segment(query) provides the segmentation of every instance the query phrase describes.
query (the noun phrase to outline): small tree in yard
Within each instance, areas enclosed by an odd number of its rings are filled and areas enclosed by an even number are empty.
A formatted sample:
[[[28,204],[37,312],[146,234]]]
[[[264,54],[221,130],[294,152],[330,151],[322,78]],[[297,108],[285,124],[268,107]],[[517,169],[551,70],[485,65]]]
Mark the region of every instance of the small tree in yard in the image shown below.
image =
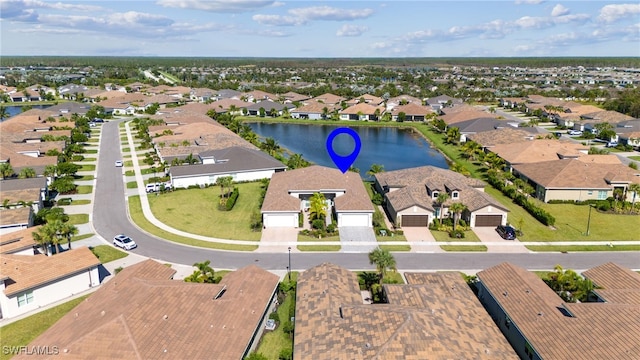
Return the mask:
[[[220,206],[224,208],[226,206],[227,194],[229,193],[224,190],[230,188],[233,183],[233,177],[229,176],[224,176],[226,177],[221,177],[217,178],[216,184],[220,186],[221,193],[220,198]]]
[[[216,277],[215,274],[214,269],[210,267],[210,260],[206,260],[205,262],[195,263],[193,266],[197,268],[193,273],[184,279],[185,282],[204,283],[219,283],[221,279],[221,276]]]
[[[379,281],[381,285],[385,276],[388,270],[396,271],[396,261],[392,254],[388,250],[378,247],[370,252],[369,257],[370,264],[375,265],[377,269],[379,276]]]

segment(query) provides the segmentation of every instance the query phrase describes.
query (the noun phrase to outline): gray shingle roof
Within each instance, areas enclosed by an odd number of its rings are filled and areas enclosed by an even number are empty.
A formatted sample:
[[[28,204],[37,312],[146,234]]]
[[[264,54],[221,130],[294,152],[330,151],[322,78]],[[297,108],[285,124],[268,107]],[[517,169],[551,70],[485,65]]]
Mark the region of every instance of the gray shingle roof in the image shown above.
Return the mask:
[[[234,146],[219,150],[211,150],[200,154],[203,155],[211,155],[218,161],[223,160],[227,160],[226,162],[211,164],[204,164],[177,166],[171,167],[171,173],[173,178],[188,177],[196,175],[207,175],[222,174],[263,170],[283,170],[287,167],[279,161],[260,151],[239,146]]]

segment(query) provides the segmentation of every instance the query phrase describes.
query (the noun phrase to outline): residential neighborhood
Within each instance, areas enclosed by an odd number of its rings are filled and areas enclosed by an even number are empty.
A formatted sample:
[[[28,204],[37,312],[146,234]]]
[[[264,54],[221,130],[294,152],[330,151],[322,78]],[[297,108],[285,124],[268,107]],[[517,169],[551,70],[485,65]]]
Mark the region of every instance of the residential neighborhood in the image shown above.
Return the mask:
[[[0,335],[13,334],[13,326],[45,312],[57,313],[52,323],[29,330],[28,340],[5,347],[2,355],[28,359],[35,350],[48,357],[140,359],[168,358],[261,359],[574,359],[577,352],[591,358],[634,359],[638,351],[635,327],[640,323],[640,261],[640,114],[637,109],[640,66],[517,65],[507,62],[500,66],[439,63],[419,66],[333,65],[325,66],[217,64],[190,66],[167,62],[139,69],[120,64],[125,79],[110,77],[113,67],[53,65],[37,70],[26,64],[0,66],[0,281]],[[373,148],[392,154],[341,172],[326,154],[326,133],[344,126],[359,132],[364,145],[359,157],[368,159]],[[399,160],[412,158],[411,166],[392,167]],[[136,246],[124,246],[119,239],[128,239]]]

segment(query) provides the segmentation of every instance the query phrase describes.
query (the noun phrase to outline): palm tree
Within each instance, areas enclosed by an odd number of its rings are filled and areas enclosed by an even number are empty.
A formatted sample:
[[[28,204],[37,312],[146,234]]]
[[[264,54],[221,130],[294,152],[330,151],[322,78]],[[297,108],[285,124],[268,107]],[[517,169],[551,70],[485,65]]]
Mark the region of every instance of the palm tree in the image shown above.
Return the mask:
[[[443,192],[438,194],[436,199],[435,201],[436,205],[439,209],[439,222],[440,226],[442,226],[442,222],[444,203],[448,200],[449,196],[446,192]]]
[[[459,173],[463,175],[468,177],[471,175],[470,171],[465,168],[464,166],[459,163],[455,163],[451,165],[451,170]]]
[[[287,162],[287,166],[291,169],[295,169],[305,167],[309,165],[309,162],[304,159],[302,155],[303,154],[292,154],[289,158]]]
[[[221,197],[220,203],[223,205],[226,203],[226,197],[225,188],[230,188],[233,183],[233,177],[231,176],[223,176],[225,177],[220,177],[216,179],[216,184],[220,186],[221,192],[220,198]]]
[[[204,283],[218,283],[220,278],[216,278],[214,270],[210,265],[210,259],[200,263],[194,263],[193,266],[197,268],[192,274],[184,279],[185,282]]]
[[[377,283],[379,280],[379,275],[373,272],[363,272],[358,275],[360,279],[364,284],[365,288],[371,292],[373,292],[372,289],[373,285]]]
[[[71,240],[72,236],[77,235],[79,231],[77,227],[67,222],[63,222],[58,229],[58,233],[61,238],[65,238],[67,239],[68,247],[69,251],[71,248]]]
[[[50,244],[54,242],[57,236],[57,233],[55,228],[49,224],[44,225],[37,229],[39,230],[32,232],[33,240],[40,246],[44,254],[51,255],[50,248]]]
[[[375,265],[377,269],[379,276],[379,283],[382,284],[385,276],[388,270],[396,271],[396,261],[392,254],[388,250],[378,247],[370,252],[369,257],[370,264]]]
[[[321,193],[315,193],[309,198],[310,204],[309,212],[310,220],[318,219],[322,219],[326,218],[327,214],[326,206],[325,201],[326,201],[325,196]]]
[[[14,171],[10,163],[6,162],[0,164],[0,174],[2,177],[2,179],[5,179],[12,176],[14,173]]]
[[[57,166],[55,165],[47,165],[44,170],[43,173],[44,176],[49,177],[55,177],[57,174]]]
[[[636,199],[640,193],[640,184],[636,183],[629,184],[628,191],[632,191],[633,193],[631,208],[630,214],[634,209],[635,207],[635,203]]]
[[[384,172],[384,166],[380,164],[372,164],[370,168],[366,173],[368,176],[372,177],[376,174]]]
[[[9,117],[9,114],[5,106],[0,106],[0,121],[1,121]]]
[[[461,135],[460,131],[458,127],[452,127],[448,128],[446,133],[447,139],[446,137],[446,142],[450,144],[458,144],[460,140]]]
[[[271,137],[267,137],[263,143],[261,145],[261,149],[267,152],[269,155],[274,156],[282,152],[281,148],[275,139]]]
[[[460,216],[467,208],[468,207],[460,202],[453,202],[449,207],[449,211],[453,212],[454,216],[454,220],[453,229],[454,233],[456,230],[457,224],[460,219]]]
[[[36,173],[34,169],[32,168],[24,168],[22,169],[21,169],[19,174],[19,178],[23,179],[26,178],[32,178],[36,177]]]

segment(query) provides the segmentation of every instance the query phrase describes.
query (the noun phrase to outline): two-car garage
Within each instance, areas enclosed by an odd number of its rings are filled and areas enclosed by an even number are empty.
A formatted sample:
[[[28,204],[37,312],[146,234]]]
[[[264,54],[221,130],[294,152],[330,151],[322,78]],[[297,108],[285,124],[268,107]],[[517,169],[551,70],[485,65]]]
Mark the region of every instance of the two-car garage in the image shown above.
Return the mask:
[[[266,227],[290,227],[294,228],[298,226],[298,213],[263,213],[263,225]]]
[[[503,215],[499,214],[501,215],[476,215],[475,218],[475,227],[495,227],[502,224],[502,221]]]
[[[401,226],[404,227],[427,227],[429,222],[429,215],[408,215],[403,214],[402,216],[401,214]]]

